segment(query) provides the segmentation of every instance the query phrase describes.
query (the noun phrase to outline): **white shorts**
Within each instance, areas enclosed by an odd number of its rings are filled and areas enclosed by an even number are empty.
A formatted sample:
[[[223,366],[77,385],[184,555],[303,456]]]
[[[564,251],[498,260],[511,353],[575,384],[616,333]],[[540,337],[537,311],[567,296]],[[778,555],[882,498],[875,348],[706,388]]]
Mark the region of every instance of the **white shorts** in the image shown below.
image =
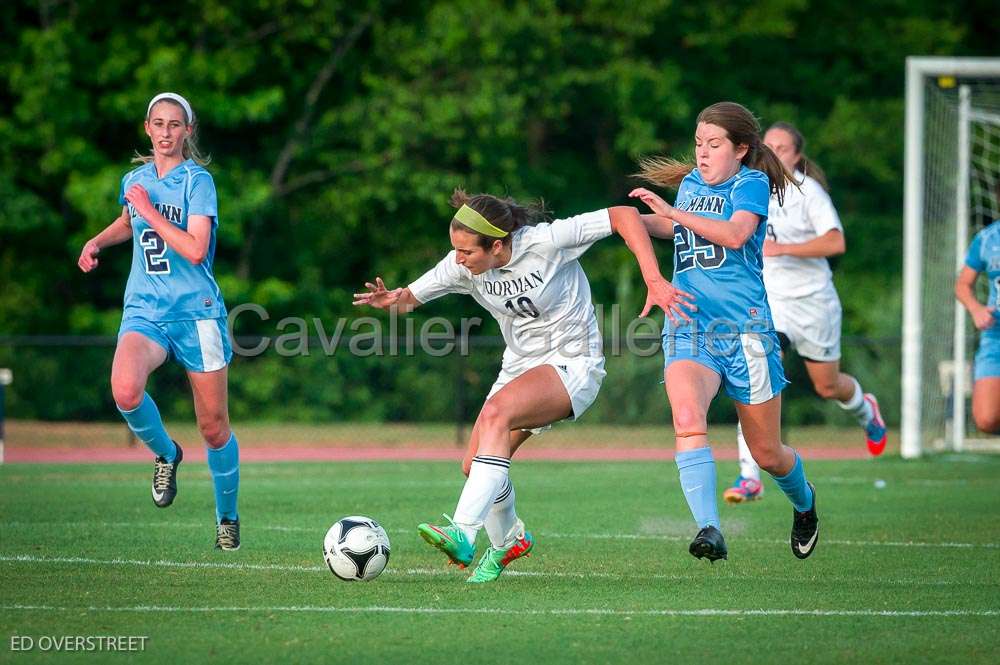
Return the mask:
[[[605,375],[605,360],[603,356],[595,357],[580,356],[569,358],[552,358],[536,365],[518,367],[514,369],[503,366],[487,397],[487,401],[507,384],[528,370],[543,365],[550,365],[555,368],[571,400],[572,413],[568,419],[576,421],[593,403],[597,397]],[[551,425],[528,430],[535,434],[539,434],[549,429]]]
[[[784,298],[769,294],[768,297],[775,329],[778,333],[786,336],[799,355],[807,360],[819,362],[830,362],[839,360],[841,356],[840,338],[841,334],[842,308],[835,288],[831,282],[826,288],[807,296],[796,298]]]

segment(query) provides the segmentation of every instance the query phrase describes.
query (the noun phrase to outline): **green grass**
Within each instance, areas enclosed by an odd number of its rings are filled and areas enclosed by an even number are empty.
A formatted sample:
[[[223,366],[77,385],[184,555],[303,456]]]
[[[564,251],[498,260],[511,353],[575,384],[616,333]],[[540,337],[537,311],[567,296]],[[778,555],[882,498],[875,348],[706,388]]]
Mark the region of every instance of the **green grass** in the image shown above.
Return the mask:
[[[672,463],[514,463],[519,512],[538,538],[534,556],[518,562],[496,584],[473,587],[415,534],[415,525],[453,509],[462,481],[456,465],[444,463],[280,464],[244,465],[241,493],[243,550],[225,554],[213,551],[211,480],[204,465],[181,466],[179,499],[169,510],[156,510],[149,497],[150,466],[7,465],[0,472],[0,661],[26,662],[27,655],[10,652],[10,635],[148,635],[147,649],[136,660],[155,662],[569,662],[576,663],[633,662],[995,662],[1000,632],[1000,524],[995,513],[1000,490],[1000,458],[967,456],[907,462],[892,458],[861,462],[811,462],[806,469],[818,488],[821,535],[817,552],[807,562],[794,559],[788,546],[791,508],[772,482],[762,503],[721,508],[731,559],[712,566],[685,551],[694,530]],[[326,570],[320,554],[323,534],[333,520],[348,514],[371,514],[389,530],[393,554],[387,572],[372,583],[341,583]],[[47,654],[61,662],[106,661],[121,654]],[[669,613],[693,610],[737,610],[732,616]],[[735,475],[735,465],[722,463],[719,484]],[[826,615],[775,614],[780,611],[832,611]],[[953,611],[954,616],[899,614]]]

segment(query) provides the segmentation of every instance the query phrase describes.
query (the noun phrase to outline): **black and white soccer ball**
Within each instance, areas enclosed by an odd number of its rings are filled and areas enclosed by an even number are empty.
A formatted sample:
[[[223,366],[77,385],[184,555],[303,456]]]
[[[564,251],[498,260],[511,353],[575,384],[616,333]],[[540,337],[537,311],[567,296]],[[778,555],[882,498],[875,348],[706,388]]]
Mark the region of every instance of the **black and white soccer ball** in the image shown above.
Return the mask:
[[[348,516],[337,521],[328,531],[324,540],[324,557],[331,571],[339,579],[347,581],[371,581],[382,573],[386,566],[390,555],[390,543],[386,531],[373,519],[363,516]]]

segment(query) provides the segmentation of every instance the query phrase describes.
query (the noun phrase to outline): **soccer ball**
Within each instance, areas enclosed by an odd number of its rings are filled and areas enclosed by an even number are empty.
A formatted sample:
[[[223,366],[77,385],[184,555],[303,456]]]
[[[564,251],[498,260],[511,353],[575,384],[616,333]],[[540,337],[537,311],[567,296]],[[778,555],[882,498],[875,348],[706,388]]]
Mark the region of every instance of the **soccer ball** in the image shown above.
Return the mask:
[[[380,575],[387,565],[390,553],[390,543],[385,530],[373,519],[363,516],[348,516],[337,521],[328,531],[324,539],[324,558],[332,573],[341,580],[350,581],[370,581]]]

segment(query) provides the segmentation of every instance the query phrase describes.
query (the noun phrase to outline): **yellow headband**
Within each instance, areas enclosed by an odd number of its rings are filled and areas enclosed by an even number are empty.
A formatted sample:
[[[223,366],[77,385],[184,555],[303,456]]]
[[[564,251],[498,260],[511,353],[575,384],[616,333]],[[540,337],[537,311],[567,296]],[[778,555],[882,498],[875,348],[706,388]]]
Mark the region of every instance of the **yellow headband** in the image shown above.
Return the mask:
[[[463,204],[454,215],[454,219],[472,230],[484,235],[495,238],[503,238],[507,236],[508,232],[494,226],[484,217],[478,212],[467,205]]]

